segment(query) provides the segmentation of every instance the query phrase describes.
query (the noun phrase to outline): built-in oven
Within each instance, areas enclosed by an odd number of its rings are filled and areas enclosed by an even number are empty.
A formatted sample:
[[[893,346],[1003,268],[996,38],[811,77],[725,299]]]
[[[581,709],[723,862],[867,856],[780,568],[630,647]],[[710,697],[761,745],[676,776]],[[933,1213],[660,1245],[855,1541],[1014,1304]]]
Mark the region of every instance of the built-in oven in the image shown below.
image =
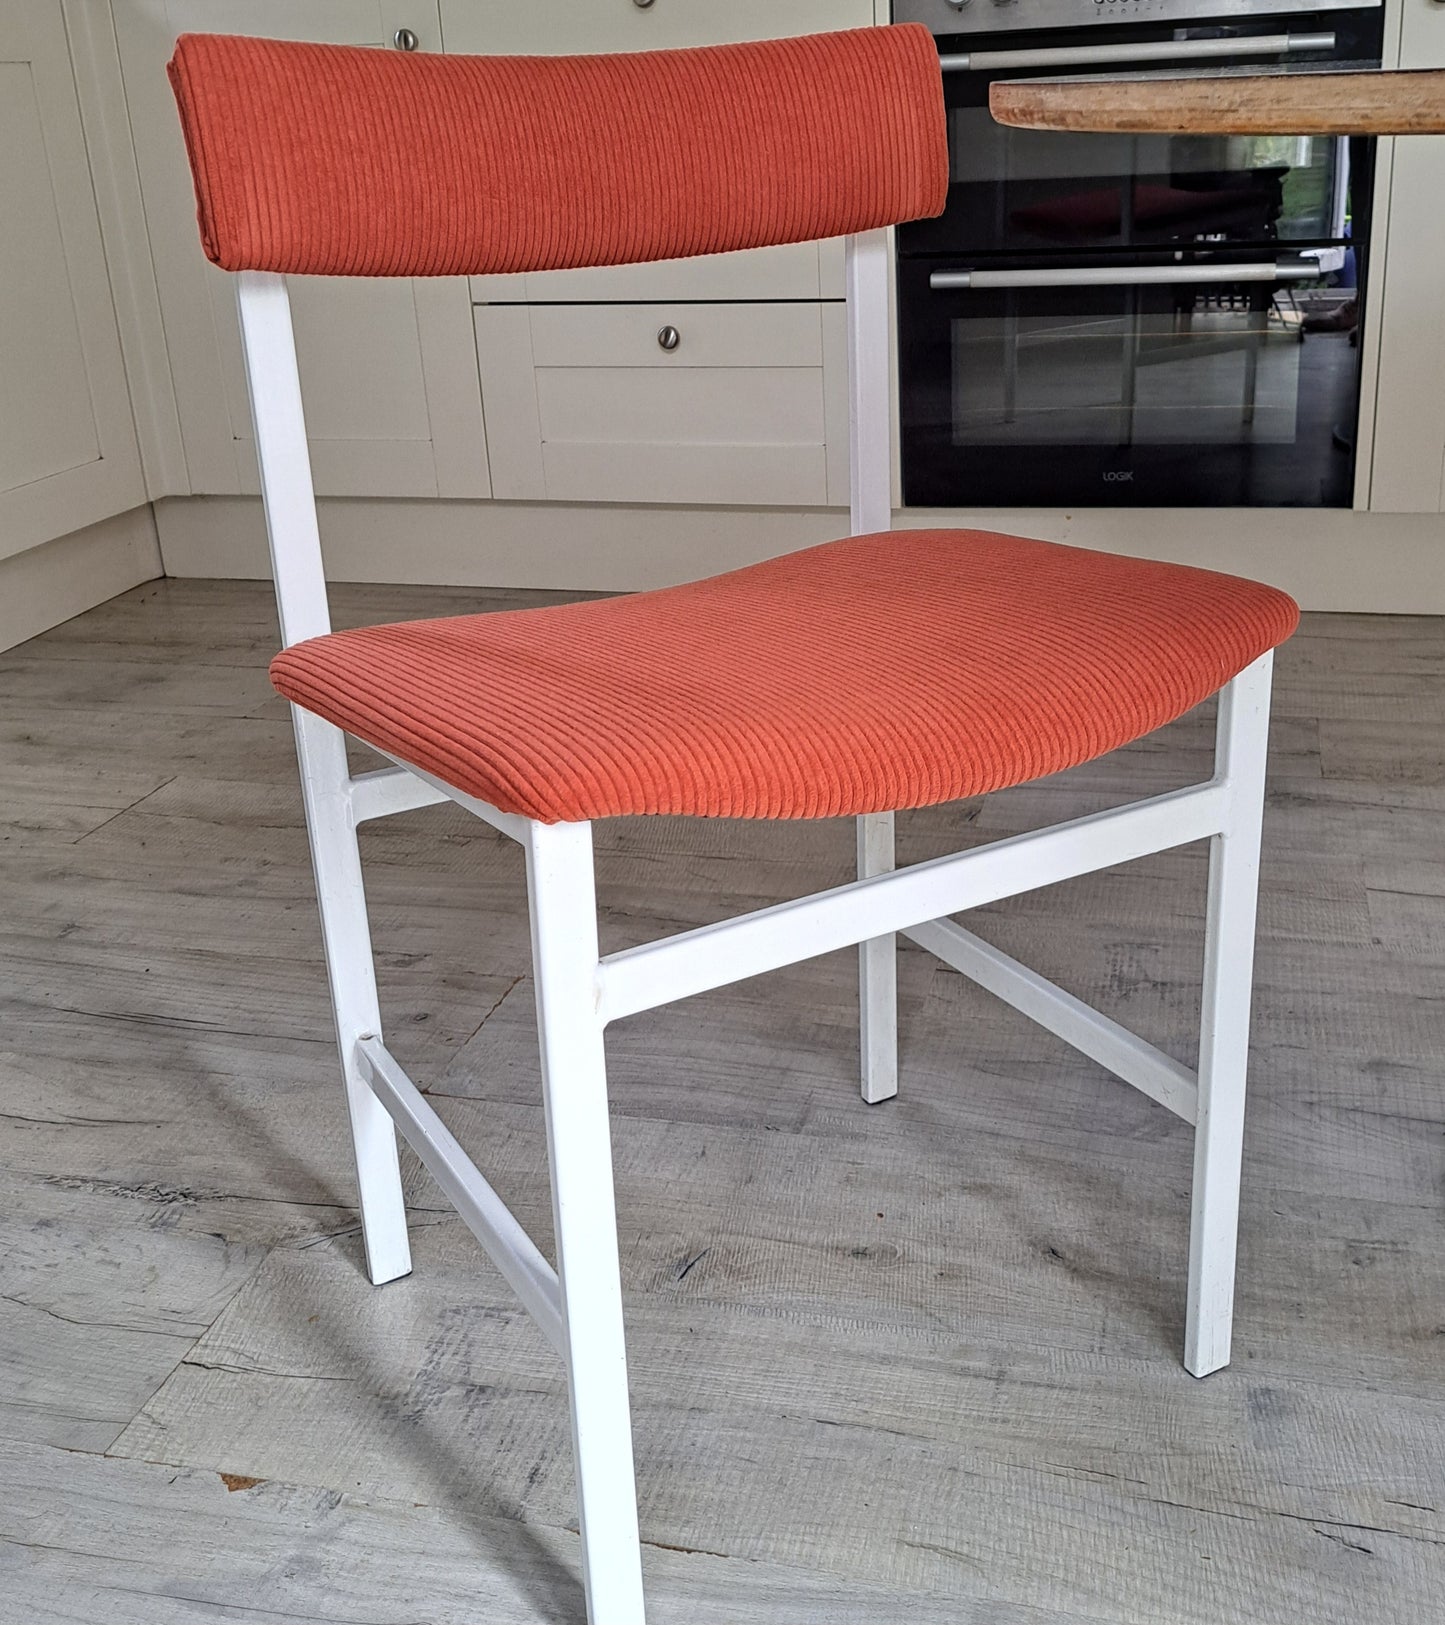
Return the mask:
[[[1369,252],[1371,142],[1317,137],[1131,136],[1020,131],[995,124],[987,112],[988,85],[997,78],[1263,64],[1379,61],[1381,6],[1300,7],[1275,0],[894,0],[897,20],[925,20],[938,38],[949,121],[950,187],[943,215],[898,230],[898,295],[903,494],[908,505],[1346,506],[1352,498],[1361,352],[1355,343]]]

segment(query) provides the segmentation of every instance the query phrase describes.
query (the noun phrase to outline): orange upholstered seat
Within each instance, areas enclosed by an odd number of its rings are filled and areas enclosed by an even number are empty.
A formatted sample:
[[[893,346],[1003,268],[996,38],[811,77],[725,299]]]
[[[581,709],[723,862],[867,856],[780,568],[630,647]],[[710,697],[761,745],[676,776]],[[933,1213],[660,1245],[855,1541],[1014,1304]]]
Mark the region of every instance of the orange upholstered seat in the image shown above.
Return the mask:
[[[1221,574],[977,531],[916,530],[853,537],[684,586],[575,605],[364,628],[301,642],[277,656],[270,670],[279,692],[375,746],[500,809],[548,822],[648,813],[785,818],[835,816],[923,805],[1010,786],[1088,760],[1150,731],[1193,707],[1294,631],[1297,607],[1274,588]]]

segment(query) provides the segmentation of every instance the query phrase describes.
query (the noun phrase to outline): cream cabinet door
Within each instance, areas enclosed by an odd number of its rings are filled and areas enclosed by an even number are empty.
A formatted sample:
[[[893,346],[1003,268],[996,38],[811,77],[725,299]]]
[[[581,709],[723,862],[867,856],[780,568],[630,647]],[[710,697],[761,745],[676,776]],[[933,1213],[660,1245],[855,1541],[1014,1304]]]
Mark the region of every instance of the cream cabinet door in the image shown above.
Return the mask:
[[[440,0],[446,50],[459,53],[542,54],[636,51],[732,42],[866,26],[874,21],[874,0],[654,0],[646,7],[624,0]],[[841,245],[793,245],[641,267],[626,267],[472,279],[473,297],[491,301],[786,299],[842,298],[843,290]]]
[[[476,321],[496,497],[517,499],[640,503],[822,506],[847,503],[847,428],[843,307],[832,303],[670,304],[632,305],[497,305],[477,307]]]
[[[1367,286],[1367,304],[1380,301],[1379,348],[1375,382],[1375,412],[1368,506],[1373,512],[1437,512],[1445,510],[1445,290],[1445,136],[1396,138],[1385,183],[1375,201],[1374,248],[1384,250],[1382,274]],[[1445,8],[1435,0],[1404,0],[1401,15],[1401,68],[1445,67]]]
[[[397,29],[411,29],[423,50],[439,50],[441,35],[435,0],[124,0],[115,13],[146,212],[192,491],[219,493],[256,491],[258,483],[231,277],[205,262],[197,236],[193,190],[165,64],[180,31],[225,32],[392,48]],[[316,486],[321,494],[369,496],[486,496],[490,491],[467,285],[464,278],[401,280],[293,277],[291,291]]]
[[[145,502],[144,486],[60,0],[0,0],[0,282],[0,558]]]

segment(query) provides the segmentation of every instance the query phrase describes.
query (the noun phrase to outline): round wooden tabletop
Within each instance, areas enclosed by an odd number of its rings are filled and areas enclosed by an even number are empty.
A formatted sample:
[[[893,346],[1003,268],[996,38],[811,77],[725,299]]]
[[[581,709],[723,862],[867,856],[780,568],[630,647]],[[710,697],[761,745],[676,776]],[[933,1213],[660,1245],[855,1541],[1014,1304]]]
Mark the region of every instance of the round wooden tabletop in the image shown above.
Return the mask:
[[[1145,74],[997,82],[990,87],[990,110],[998,123],[1025,128],[1078,131],[1179,134],[1394,135],[1445,133],[1445,69],[1328,71],[1236,69],[1207,74]]]

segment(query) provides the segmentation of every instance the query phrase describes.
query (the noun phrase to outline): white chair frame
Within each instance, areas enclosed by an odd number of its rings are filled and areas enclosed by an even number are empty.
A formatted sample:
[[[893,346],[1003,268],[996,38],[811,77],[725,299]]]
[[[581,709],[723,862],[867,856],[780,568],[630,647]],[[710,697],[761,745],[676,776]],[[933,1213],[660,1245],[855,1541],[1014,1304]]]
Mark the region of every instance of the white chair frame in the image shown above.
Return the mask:
[[[1205,783],[897,871],[891,812],[858,818],[858,881],[603,957],[599,954],[590,823],[545,824],[494,808],[406,764],[351,776],[341,729],[295,706],[292,711],[357,1172],[368,1275],[378,1285],[411,1269],[396,1138],[399,1128],[561,1356],[567,1370],[578,1489],[582,1560],[589,1625],[642,1625],[644,1616],[603,1037],[611,1021],[849,945],[860,945],[862,1097],[878,1103],[897,1093],[895,937],[901,932],[1195,1126],[1185,1366],[1200,1377],[1229,1361],[1254,939],[1271,668],[1267,653],[1220,691],[1214,776]],[[555,1271],[384,1045],[356,831],[362,822],[450,799],[525,848],[557,1260]],[[949,915],[1207,837],[1210,849],[1201,1035],[1195,1072],[953,922]],[[331,630],[286,282],[276,273],[239,273],[239,307],[283,644]],[[888,358],[888,234],[877,230],[847,241],[852,533],[889,529],[892,442]]]

